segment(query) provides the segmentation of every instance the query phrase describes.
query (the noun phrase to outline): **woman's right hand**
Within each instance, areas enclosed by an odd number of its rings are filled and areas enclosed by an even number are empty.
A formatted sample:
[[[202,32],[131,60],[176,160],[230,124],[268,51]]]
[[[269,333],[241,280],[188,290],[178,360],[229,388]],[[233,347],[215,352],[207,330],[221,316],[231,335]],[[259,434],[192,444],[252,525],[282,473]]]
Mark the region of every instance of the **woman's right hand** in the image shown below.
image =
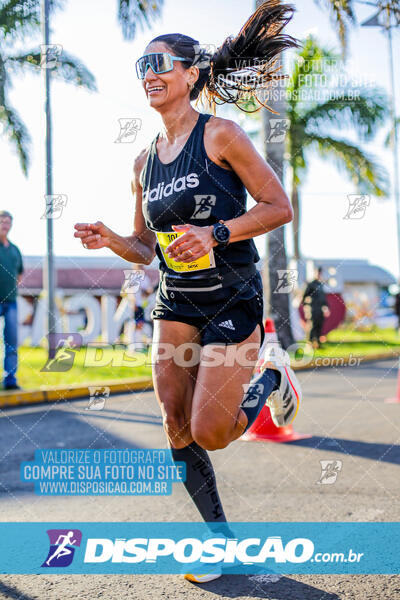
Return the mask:
[[[87,249],[99,249],[105,247],[109,247],[111,238],[113,234],[112,230],[107,227],[101,222],[97,221],[96,223],[76,223],[74,237],[81,239],[82,245]]]

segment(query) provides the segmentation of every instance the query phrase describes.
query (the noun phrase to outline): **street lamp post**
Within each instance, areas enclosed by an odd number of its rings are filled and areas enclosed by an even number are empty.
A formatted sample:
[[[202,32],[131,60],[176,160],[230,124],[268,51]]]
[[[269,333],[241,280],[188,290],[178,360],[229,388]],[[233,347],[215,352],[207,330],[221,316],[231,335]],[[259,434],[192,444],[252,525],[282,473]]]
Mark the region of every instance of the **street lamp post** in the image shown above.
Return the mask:
[[[393,192],[395,200],[397,231],[398,267],[399,277],[400,275],[400,188],[398,164],[398,135],[396,117],[396,98],[393,55],[392,32],[392,28],[400,26],[400,2],[397,0],[385,0],[377,4],[370,2],[360,2],[360,3],[380,8],[377,13],[362,23],[361,25],[365,27],[380,27],[386,31],[388,40],[390,81],[391,89],[391,115],[393,126]]]
[[[55,354],[54,334],[56,326],[55,315],[55,299],[54,295],[55,283],[55,276],[53,250],[53,229],[52,196],[53,192],[52,179],[52,139],[51,116],[50,89],[51,70],[44,57],[44,71],[45,93],[46,165],[46,206],[45,210],[47,241],[47,252],[44,271],[43,283],[47,298],[48,352],[49,359],[54,358]],[[46,53],[50,44],[49,37],[49,0],[43,0],[42,9],[43,37]]]
[[[393,187],[395,199],[396,211],[397,231],[399,271],[400,276],[400,196],[398,162],[398,134],[396,116],[396,96],[395,89],[394,68],[393,53],[392,36],[390,22],[390,14],[388,14],[388,28],[387,26],[390,64],[391,94],[392,98],[391,109],[391,113],[393,125],[393,162],[394,174]]]

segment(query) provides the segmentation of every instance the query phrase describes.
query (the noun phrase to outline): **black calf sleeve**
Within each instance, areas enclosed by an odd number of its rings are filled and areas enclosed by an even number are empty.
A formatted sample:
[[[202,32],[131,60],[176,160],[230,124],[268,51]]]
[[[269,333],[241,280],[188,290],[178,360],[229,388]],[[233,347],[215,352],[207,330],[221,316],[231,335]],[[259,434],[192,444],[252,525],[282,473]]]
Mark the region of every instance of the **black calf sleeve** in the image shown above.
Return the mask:
[[[214,470],[208,454],[206,450],[199,446],[196,442],[192,442],[191,444],[181,449],[170,448],[174,461],[181,461],[186,463],[186,480],[184,484],[190,496],[194,502],[204,521],[211,524],[210,529],[216,533],[220,532],[227,537],[234,537],[234,535],[226,523],[226,519],[219,496],[216,484],[216,480]]]

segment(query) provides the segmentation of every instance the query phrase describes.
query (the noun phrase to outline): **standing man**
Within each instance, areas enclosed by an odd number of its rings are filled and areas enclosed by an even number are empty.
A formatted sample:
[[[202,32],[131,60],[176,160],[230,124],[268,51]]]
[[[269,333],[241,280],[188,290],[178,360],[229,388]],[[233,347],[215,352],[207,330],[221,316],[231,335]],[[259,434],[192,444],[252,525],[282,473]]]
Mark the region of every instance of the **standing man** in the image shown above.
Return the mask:
[[[394,311],[398,318],[398,329],[400,332],[400,292],[398,292],[395,296],[395,298]]]
[[[329,316],[330,312],[323,287],[322,276],[322,267],[318,267],[315,279],[307,285],[301,304],[311,306],[311,315],[312,327],[310,333],[310,340],[314,348],[319,348],[321,344],[321,334],[324,318]]]
[[[0,316],[4,316],[4,389],[9,390],[15,390],[20,389],[16,382],[17,360],[18,336],[17,301],[17,287],[20,281],[23,270],[22,256],[18,248],[7,237],[12,225],[12,215],[7,211],[0,211]]]

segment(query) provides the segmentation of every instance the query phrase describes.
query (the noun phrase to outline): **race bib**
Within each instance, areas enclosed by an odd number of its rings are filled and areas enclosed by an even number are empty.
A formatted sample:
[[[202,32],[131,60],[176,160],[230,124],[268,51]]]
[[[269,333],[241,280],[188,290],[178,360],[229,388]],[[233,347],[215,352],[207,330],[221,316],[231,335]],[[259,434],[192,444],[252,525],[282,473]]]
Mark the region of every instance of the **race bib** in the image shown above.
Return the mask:
[[[186,272],[203,270],[215,267],[215,261],[213,249],[208,253],[194,261],[186,263],[175,260],[169,257],[166,251],[167,246],[174,240],[186,232],[176,232],[172,231],[170,232],[156,232],[158,243],[163,254],[167,266],[177,272]]]

